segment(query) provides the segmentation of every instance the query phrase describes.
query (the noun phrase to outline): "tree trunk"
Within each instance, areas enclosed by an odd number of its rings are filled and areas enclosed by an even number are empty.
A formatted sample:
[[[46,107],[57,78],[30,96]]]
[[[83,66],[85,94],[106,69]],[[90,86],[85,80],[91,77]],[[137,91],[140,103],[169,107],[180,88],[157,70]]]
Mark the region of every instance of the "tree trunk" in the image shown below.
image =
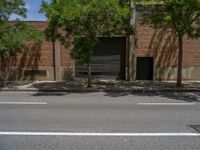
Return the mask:
[[[178,66],[177,81],[177,87],[181,87],[182,85],[182,74],[183,60],[183,35],[181,34],[178,35],[179,46],[178,61]]]
[[[88,88],[92,87],[91,78],[91,64],[89,63],[87,64],[88,78]]]
[[[53,54],[53,61],[54,75],[54,81],[56,81],[56,71],[55,58],[55,40],[52,40]]]
[[[0,55],[0,87],[4,86],[3,85],[2,80],[2,60]]]
[[[4,62],[3,56],[0,56],[0,87],[4,87],[6,84],[5,85],[4,74],[4,68],[5,70],[4,66],[5,68],[4,64],[3,60]]]

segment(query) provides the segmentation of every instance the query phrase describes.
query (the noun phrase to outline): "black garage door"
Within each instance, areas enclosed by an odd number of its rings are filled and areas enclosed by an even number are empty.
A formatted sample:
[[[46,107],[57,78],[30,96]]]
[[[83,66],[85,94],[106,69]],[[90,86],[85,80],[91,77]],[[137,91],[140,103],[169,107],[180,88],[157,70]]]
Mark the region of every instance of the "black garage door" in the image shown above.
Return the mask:
[[[109,79],[124,80],[125,78],[125,58],[126,42],[126,38],[122,37],[117,37],[113,38],[100,38],[100,43],[95,47],[94,52],[92,59],[92,65],[91,63],[92,73],[92,78],[99,79]],[[85,65],[80,64],[77,60],[75,70],[76,77],[87,77],[87,66]]]

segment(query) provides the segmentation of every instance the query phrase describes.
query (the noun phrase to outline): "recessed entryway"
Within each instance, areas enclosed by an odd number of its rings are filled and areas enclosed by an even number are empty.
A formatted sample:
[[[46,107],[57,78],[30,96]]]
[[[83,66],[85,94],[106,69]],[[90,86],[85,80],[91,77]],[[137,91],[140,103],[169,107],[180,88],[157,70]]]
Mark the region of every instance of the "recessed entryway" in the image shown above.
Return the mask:
[[[136,80],[153,80],[153,57],[137,57],[137,67],[136,76]]]

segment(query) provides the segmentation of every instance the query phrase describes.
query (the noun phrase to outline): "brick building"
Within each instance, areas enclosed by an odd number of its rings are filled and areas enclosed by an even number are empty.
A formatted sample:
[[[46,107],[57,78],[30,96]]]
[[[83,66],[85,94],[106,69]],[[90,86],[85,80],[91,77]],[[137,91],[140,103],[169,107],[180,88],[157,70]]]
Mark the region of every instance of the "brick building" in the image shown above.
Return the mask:
[[[154,29],[147,26],[141,24],[141,15],[143,12],[147,12],[151,11],[147,8],[141,7],[137,7],[135,14],[135,24],[136,32],[135,36],[132,41],[134,42],[132,49],[130,51],[132,52],[130,56],[130,63],[132,63],[131,68],[130,75],[133,80],[139,80],[143,79],[152,80],[176,80],[177,75],[178,47],[178,40],[176,37],[176,35],[169,30],[165,31],[161,29]],[[191,40],[184,36],[184,42],[183,48],[184,46],[183,67],[183,80],[200,80],[200,40]]]
[[[177,74],[178,49],[178,43],[177,39],[175,35],[169,31],[166,31],[149,28],[148,26],[144,26],[137,22],[136,25],[136,39],[135,37],[136,43],[134,53],[135,57],[136,75],[135,79],[165,80],[176,80]],[[186,37],[184,39],[184,45],[183,68],[183,80],[200,80],[200,40],[191,40]],[[141,68],[145,68],[145,70],[141,71]]]
[[[141,13],[145,10],[139,9],[136,9],[135,22],[136,34],[132,37],[128,37],[100,38],[100,44],[95,48],[94,53],[92,67],[92,74],[94,78],[118,79],[123,80],[176,80],[178,45],[176,36],[169,31],[164,31],[160,29],[153,29],[147,26],[141,24]],[[52,43],[44,42],[42,47],[29,46],[26,51],[17,57],[17,61],[12,62],[10,66],[12,71],[9,75],[10,80],[64,80],[72,78],[73,76],[80,77],[84,77],[86,74],[86,66],[80,64],[70,58],[70,49],[66,49],[57,42],[54,49]],[[200,40],[189,40],[186,36],[184,40],[183,79],[186,80],[200,80]],[[47,26],[47,22],[34,21],[28,23],[43,31]]]
[[[10,58],[8,62],[10,67],[8,75],[8,80],[64,80],[69,78],[74,75],[73,74],[74,62],[70,57],[69,52],[70,54],[70,50],[67,50],[57,42],[55,44],[55,49],[53,48],[53,44],[50,42],[44,41],[42,45],[40,46],[29,44],[25,50],[23,50],[23,53],[17,56],[12,56],[12,58]],[[27,23],[33,26],[42,31],[47,27],[47,22],[43,21],[28,21]]]

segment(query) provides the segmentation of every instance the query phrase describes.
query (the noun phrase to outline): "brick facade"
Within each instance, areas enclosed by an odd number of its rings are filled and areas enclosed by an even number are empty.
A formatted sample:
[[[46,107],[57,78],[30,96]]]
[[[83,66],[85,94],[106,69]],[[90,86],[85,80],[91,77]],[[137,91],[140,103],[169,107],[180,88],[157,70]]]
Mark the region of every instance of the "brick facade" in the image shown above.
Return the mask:
[[[136,33],[134,37],[133,36],[134,48],[130,51],[132,52],[126,51],[126,64],[131,63],[127,66],[126,70],[132,70],[129,75],[130,79],[135,80],[136,68],[136,63],[137,57],[153,57],[154,61],[154,80],[175,80],[176,78],[178,49],[177,40],[176,36],[172,33],[168,31],[159,30],[151,28],[142,24],[138,19],[136,22]],[[62,46],[60,46],[59,51],[60,52],[59,57],[55,59],[53,45],[51,42],[44,41],[41,47],[30,45],[27,48],[23,53],[17,56],[13,56],[10,61],[10,68],[11,70],[8,76],[8,80],[55,80],[55,71],[56,72],[60,72],[59,75],[61,77],[56,78],[58,80],[66,80],[71,79],[74,75],[75,65],[74,61],[70,57],[70,53],[71,47],[67,50]],[[200,40],[191,40],[186,37],[184,39],[184,59],[183,80],[200,80]],[[47,22],[35,21],[33,22],[27,22],[31,25],[37,28],[42,31],[47,27]],[[41,70],[46,71],[46,74],[41,73],[25,74],[25,70]],[[58,67],[55,70],[55,60]],[[127,48],[129,43],[127,39]],[[130,54],[133,59],[130,59]]]
[[[176,78],[177,65],[178,55],[178,43],[177,38],[175,34],[169,31],[165,31],[161,29],[154,29],[147,26],[141,24],[141,23],[138,19],[136,22],[135,49],[132,51],[134,51],[135,59],[138,57],[153,57],[154,59],[154,80],[175,80]],[[200,40],[192,40],[185,37],[184,40],[184,44],[183,73],[183,79],[186,80],[200,80]]]
[[[14,57],[16,58],[15,63],[10,64],[10,72],[8,76],[8,80],[54,80],[55,78],[55,64],[53,48],[53,44],[50,42],[44,41],[41,47],[30,45],[24,50],[23,49],[23,53],[16,56]],[[61,57],[58,59],[61,59],[56,61],[61,63],[60,64],[60,68],[59,72],[64,73],[63,69],[64,70],[70,68],[72,71],[74,67],[74,62],[70,57],[69,53],[71,51],[66,49],[62,46],[60,50]],[[45,31],[44,30],[47,26],[47,22],[39,21],[28,21],[30,22],[26,22],[34,27],[35,27],[41,31]],[[64,80],[67,78],[62,75],[56,80]],[[45,74],[41,74],[36,70],[39,70],[46,71],[46,76]],[[27,70],[34,70],[33,73],[26,74]]]

